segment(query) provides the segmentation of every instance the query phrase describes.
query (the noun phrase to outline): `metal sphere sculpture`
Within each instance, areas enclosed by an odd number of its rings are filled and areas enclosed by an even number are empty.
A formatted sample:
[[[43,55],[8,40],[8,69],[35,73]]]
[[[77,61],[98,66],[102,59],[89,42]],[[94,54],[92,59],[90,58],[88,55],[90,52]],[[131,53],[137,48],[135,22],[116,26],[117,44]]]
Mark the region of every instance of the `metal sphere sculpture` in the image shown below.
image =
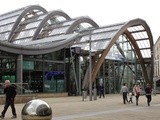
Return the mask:
[[[21,116],[22,120],[51,120],[52,118],[52,112],[51,108],[46,102],[39,99],[35,99],[33,100],[32,100],[26,103],[23,108],[21,112]]]

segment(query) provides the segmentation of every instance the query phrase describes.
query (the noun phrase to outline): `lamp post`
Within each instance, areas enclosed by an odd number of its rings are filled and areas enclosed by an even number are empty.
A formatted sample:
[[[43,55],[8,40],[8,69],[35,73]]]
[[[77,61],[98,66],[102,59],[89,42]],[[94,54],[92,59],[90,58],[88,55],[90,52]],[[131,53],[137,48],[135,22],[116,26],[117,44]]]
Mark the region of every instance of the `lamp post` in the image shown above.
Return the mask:
[[[92,101],[92,62],[91,49],[91,33],[90,31],[89,38],[89,100]]]

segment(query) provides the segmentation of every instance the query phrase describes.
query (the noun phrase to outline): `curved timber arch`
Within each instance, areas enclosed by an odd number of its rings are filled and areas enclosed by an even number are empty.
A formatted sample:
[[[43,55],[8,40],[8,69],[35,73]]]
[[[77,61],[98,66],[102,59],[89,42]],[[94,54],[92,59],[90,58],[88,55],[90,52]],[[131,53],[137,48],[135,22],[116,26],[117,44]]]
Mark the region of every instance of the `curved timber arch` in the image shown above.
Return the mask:
[[[132,37],[128,31],[126,31],[124,32],[129,39],[135,49],[135,51],[139,59],[141,67],[142,67],[143,74],[145,79],[146,83],[149,83],[149,79],[146,69],[145,70],[144,60],[141,53],[139,48],[133,37]]]
[[[70,20],[71,19],[67,14],[62,11],[52,11],[54,12],[50,12],[43,20],[38,27],[33,36],[32,40],[35,40],[40,33],[41,30],[46,22],[51,18],[57,15],[64,17],[66,20]]]
[[[44,12],[42,13],[47,13],[47,12],[43,7],[36,5],[32,5],[34,6],[30,6],[25,9],[20,15],[17,19],[15,23],[12,28],[11,32],[8,39],[9,42],[12,42],[12,37],[16,29],[17,27],[18,29],[18,26],[21,21],[28,12],[38,9],[37,10]]]
[[[92,25],[92,26],[96,28],[97,27],[99,27],[98,24],[91,19],[87,17],[82,17],[80,18],[73,23],[71,25],[68,29],[66,33],[67,34],[72,33],[75,27],[78,25],[82,23],[88,23]]]
[[[117,39],[118,39],[120,35],[124,33],[125,34],[127,35],[133,46],[136,50],[136,53],[138,57],[139,58],[143,73],[145,81],[148,82],[150,82],[148,78],[148,75],[146,69],[145,70],[144,60],[141,53],[139,48],[136,42],[135,43],[135,39],[131,36],[131,34],[127,29],[127,28],[138,25],[142,25],[145,29],[148,35],[150,43],[151,50],[152,52],[153,46],[153,38],[149,27],[144,20],[140,19],[134,19],[136,20],[132,20],[128,22],[125,24],[124,25],[124,26],[120,28],[116,34],[112,37],[110,42],[104,51],[103,51],[101,56],[97,62],[97,63],[94,67],[92,73],[92,82],[94,82],[98,72],[106,56],[111,48],[115,43]]]

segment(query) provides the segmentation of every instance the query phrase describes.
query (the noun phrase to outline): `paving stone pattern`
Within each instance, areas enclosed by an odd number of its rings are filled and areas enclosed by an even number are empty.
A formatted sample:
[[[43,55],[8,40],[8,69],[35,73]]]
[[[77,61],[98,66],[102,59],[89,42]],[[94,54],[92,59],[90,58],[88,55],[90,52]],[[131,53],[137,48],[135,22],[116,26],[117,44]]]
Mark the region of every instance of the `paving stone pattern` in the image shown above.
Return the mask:
[[[148,107],[146,98],[144,95],[139,97],[139,105],[137,106],[135,105],[135,99],[133,96],[133,101],[134,103],[131,103],[123,104],[122,97],[122,95],[118,94],[107,94],[106,93],[105,98],[101,98],[101,99],[97,97],[97,100],[95,100],[89,101],[89,97],[83,101],[81,96],[68,97],[48,98],[38,98],[45,101],[51,106],[53,114],[53,116],[52,120],[159,120],[160,118],[160,94],[154,95],[153,94],[152,99],[151,106]],[[17,115],[18,117],[14,120],[21,120],[21,111],[24,105],[24,103],[22,104],[14,104],[16,105]],[[6,114],[5,120],[12,120],[9,118],[13,115],[11,113],[11,109],[9,108]],[[5,105],[0,105],[0,110],[1,112],[4,106]]]

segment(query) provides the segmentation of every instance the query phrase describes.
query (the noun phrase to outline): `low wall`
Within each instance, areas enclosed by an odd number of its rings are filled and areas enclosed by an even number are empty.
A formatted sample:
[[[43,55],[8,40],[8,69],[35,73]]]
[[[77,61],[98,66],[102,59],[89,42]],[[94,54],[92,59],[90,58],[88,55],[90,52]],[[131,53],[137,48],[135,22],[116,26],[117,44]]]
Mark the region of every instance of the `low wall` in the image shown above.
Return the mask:
[[[36,94],[31,94],[21,95],[17,95],[15,99],[15,103],[25,103],[33,99],[38,98],[45,98],[60,97],[67,97],[68,95],[68,93],[40,93],[42,94],[38,93]],[[0,95],[0,105],[4,104],[5,100],[5,95]]]

